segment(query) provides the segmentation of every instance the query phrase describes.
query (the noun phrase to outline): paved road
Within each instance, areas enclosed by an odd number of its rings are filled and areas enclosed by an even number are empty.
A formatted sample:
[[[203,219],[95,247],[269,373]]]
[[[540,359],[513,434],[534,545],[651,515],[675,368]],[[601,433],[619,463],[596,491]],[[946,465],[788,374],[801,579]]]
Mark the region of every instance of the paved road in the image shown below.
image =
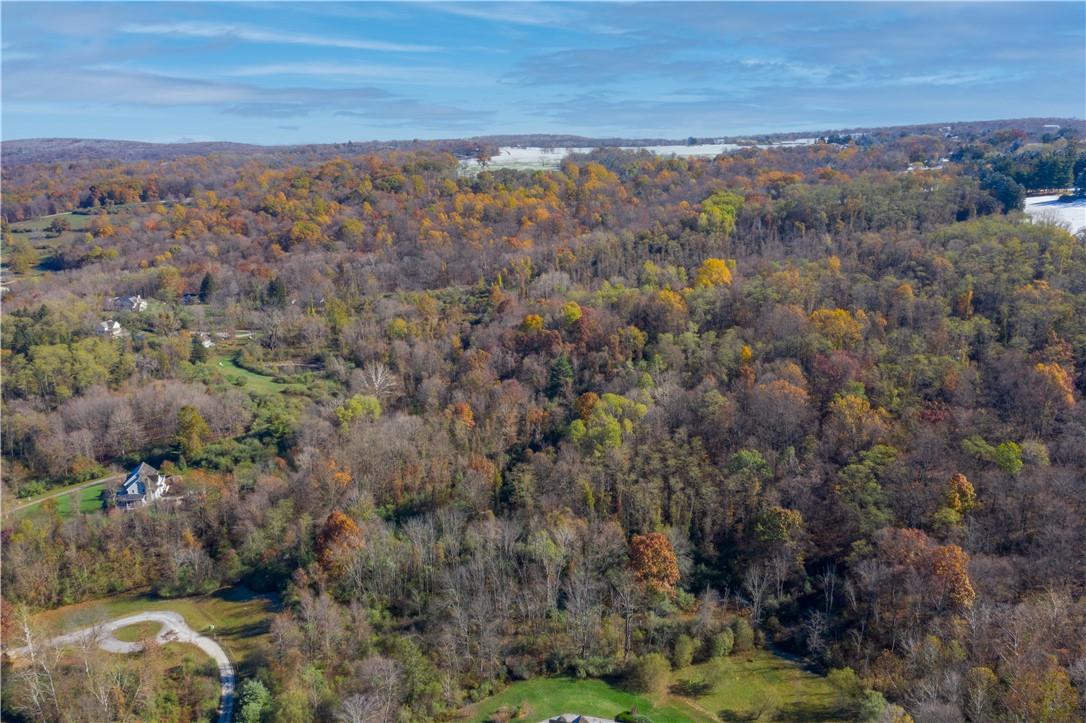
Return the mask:
[[[64,496],[91,486],[112,480],[124,479],[125,474],[114,474],[108,476],[89,481],[75,486],[67,487],[58,491],[30,501],[17,502],[13,507],[13,511],[22,510],[37,505],[46,500]]]
[[[157,622],[163,626],[155,639],[160,643],[178,642],[194,644],[212,658],[218,665],[221,683],[221,696],[218,723],[231,723],[235,691],[235,672],[230,660],[220,645],[210,638],[200,635],[190,628],[180,614],[170,611],[159,611],[134,614],[105,623],[56,637],[49,641],[50,645],[72,645],[88,637],[94,637],[101,648],[112,653],[130,653],[139,651],[142,647],[141,643],[120,641],[112,634],[119,628],[145,622]],[[27,647],[6,650],[8,656],[21,657],[28,654]]]

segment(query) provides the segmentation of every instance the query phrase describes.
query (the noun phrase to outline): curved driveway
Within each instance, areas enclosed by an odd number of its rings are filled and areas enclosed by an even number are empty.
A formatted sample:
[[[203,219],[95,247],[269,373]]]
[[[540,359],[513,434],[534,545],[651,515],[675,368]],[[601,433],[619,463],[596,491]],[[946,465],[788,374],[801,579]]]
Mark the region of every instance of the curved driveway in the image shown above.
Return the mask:
[[[112,634],[120,628],[144,622],[157,622],[163,626],[155,639],[159,643],[179,642],[193,644],[211,657],[218,665],[221,683],[221,696],[218,723],[231,723],[235,688],[235,672],[227,655],[220,645],[210,638],[196,633],[177,612],[159,611],[135,614],[53,638],[48,644],[61,646],[75,644],[88,637],[95,638],[99,646],[106,651],[116,653],[133,653],[143,648],[140,642],[125,642],[118,639]],[[28,652],[25,647],[6,651],[10,656],[25,656]]]

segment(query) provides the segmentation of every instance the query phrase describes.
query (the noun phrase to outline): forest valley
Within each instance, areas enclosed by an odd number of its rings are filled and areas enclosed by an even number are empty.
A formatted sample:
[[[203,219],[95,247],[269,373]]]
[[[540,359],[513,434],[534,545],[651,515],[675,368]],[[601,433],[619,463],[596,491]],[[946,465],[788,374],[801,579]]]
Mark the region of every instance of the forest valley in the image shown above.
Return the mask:
[[[33,613],[130,590],[177,598],[237,585],[282,596],[260,658],[243,670],[241,720],[439,721],[512,681],[556,674],[619,680],[649,692],[671,668],[758,646],[793,655],[842,682],[844,720],[1081,722],[1086,711],[1086,241],[1053,223],[1030,223],[1020,210],[1027,190],[1086,187],[1083,128],[1009,123],[973,133],[842,136],[806,147],[739,150],[713,159],[668,158],[610,148],[568,158],[557,171],[460,171],[456,155],[430,148],[357,154],[333,146],[309,155],[219,153],[149,162],[88,160],[8,165],[3,169],[3,637],[19,645]],[[132,671],[118,673],[102,695],[90,668],[64,666],[4,677],[3,714],[9,720],[187,720],[196,709]],[[98,512],[68,515],[47,501],[36,515],[8,513],[19,499],[147,460],[176,477],[180,503]],[[109,298],[142,295],[147,310],[105,310]],[[103,320],[119,321],[120,334],[95,333]]]

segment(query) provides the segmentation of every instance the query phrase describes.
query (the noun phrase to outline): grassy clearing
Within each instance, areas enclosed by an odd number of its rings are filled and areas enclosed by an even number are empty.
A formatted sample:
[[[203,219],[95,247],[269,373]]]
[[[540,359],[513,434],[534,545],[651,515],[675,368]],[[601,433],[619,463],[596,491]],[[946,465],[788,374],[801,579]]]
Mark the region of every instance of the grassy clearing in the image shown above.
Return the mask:
[[[127,593],[64,607],[42,613],[37,616],[38,622],[54,633],[67,632],[139,612],[152,611],[173,611],[182,615],[190,627],[198,632],[214,638],[226,651],[243,675],[251,671],[269,644],[269,631],[272,617],[278,608],[278,599],[272,596],[258,595],[243,587],[223,589],[211,595],[171,599],[163,599],[147,593]]]
[[[92,219],[91,215],[68,213],[50,215],[10,224],[14,236],[24,238],[37,251],[38,257],[34,266],[25,274],[13,276],[15,278],[40,276],[43,272],[43,267],[50,258],[56,255],[57,249],[78,242],[84,235]],[[45,230],[58,218],[65,218],[69,224],[69,230],[57,235]]]
[[[195,717],[197,721],[216,721],[221,688],[218,669],[214,662],[202,651],[194,645],[174,642],[161,646],[162,663],[166,670],[167,676],[184,678],[189,670],[195,679],[193,686],[195,690],[201,691]],[[124,656],[132,659],[133,665],[138,665],[145,662],[144,656]]]
[[[299,393],[303,391],[300,385],[294,384],[287,384],[276,381],[274,377],[253,372],[237,365],[232,356],[221,354],[210,356],[207,363],[232,383],[238,384],[251,393],[262,395],[274,395],[288,393]]]
[[[102,482],[57,498],[57,510],[61,517],[66,518],[79,514],[86,514],[102,511],[103,507],[102,493],[106,490],[107,483]]]
[[[55,219],[62,218],[68,221],[70,230],[82,230],[88,227],[93,217],[91,214],[78,214],[70,212],[39,217],[11,224],[11,229],[15,232],[19,232],[33,234],[45,232]]]
[[[118,484],[122,477],[117,478],[97,483],[80,489],[80,485],[86,483],[78,483],[64,487],[50,489],[27,500],[20,500],[10,509],[10,516],[16,520],[25,518],[38,519],[48,514],[49,504],[48,500],[56,505],[57,514],[63,519],[68,519],[78,514],[91,514],[100,512],[105,508],[101,495],[109,486]]]
[[[88,482],[76,482],[66,485],[51,487],[40,493],[25,498],[17,499],[17,506],[20,507],[36,504],[46,498],[57,495],[63,495],[67,492],[73,492]],[[108,483],[119,482],[123,476],[119,473],[109,478]],[[98,484],[104,485],[108,482],[104,481]]]
[[[693,666],[672,673],[672,682],[700,680],[712,683],[706,695],[687,697],[674,692],[652,699],[630,693],[607,681],[564,678],[546,678],[514,683],[500,693],[465,709],[466,720],[484,722],[501,709],[511,713],[524,710],[523,720],[536,721],[564,713],[571,713],[610,718],[633,706],[657,723],[720,721],[791,721],[795,723],[846,721],[853,717],[837,708],[833,689],[825,678],[810,673],[787,659],[759,650]]]
[[[753,721],[762,720],[806,722],[821,721],[844,721],[850,719],[849,713],[838,709],[834,690],[826,679],[804,670],[793,662],[766,651],[754,651],[696,665],[673,674],[673,681],[700,680],[714,683],[709,694],[688,700],[726,721],[731,720]]]
[[[467,719],[471,721],[487,721],[495,713],[502,709],[519,714],[522,720],[537,721],[565,713],[576,713],[613,719],[620,712],[636,707],[639,712],[648,715],[657,723],[684,723],[690,721],[709,721],[713,718],[686,711],[667,702],[657,707],[647,698],[630,693],[601,680],[562,678],[542,678],[514,683],[500,693],[484,700],[467,710]]]
[[[155,637],[162,628],[162,624],[152,621],[148,621],[131,625],[125,626],[114,631],[113,636],[124,642],[136,642]]]

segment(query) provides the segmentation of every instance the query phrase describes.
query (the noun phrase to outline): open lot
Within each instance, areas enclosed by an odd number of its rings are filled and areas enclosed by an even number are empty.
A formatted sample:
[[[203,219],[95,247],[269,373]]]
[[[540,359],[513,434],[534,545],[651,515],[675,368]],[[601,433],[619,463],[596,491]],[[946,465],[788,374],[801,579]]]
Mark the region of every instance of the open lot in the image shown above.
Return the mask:
[[[796,663],[767,651],[758,650],[688,667],[672,673],[672,682],[699,680],[712,681],[711,687],[705,695],[689,697],[672,692],[655,700],[623,690],[620,682],[566,678],[544,678],[514,683],[501,692],[466,709],[467,720],[485,722],[498,711],[525,711],[524,720],[536,721],[567,712],[610,719],[633,706],[657,723],[716,721],[720,720],[813,722],[850,720],[848,713],[837,708],[834,690],[826,679],[804,670]]]
[[[656,707],[648,698],[630,693],[602,680],[563,678],[544,678],[514,683],[500,693],[482,701],[467,710],[467,720],[482,722],[487,721],[499,711],[507,711],[514,714],[519,712],[521,721],[539,721],[564,713],[572,713],[613,719],[620,712],[636,707],[637,711],[650,716],[655,723],[681,723],[689,721],[708,721],[713,719],[666,703]]]
[[[48,513],[50,505],[55,505],[57,514],[64,519],[80,514],[94,513],[103,510],[102,494],[109,486],[119,484],[124,475],[116,475],[111,477],[87,482],[76,483],[62,487],[52,488],[42,493],[29,498],[17,500],[10,510],[5,510],[5,516],[9,515],[17,519],[29,516],[38,517]]]
[[[188,625],[197,632],[213,638],[224,648],[242,675],[252,671],[262,650],[270,650],[268,635],[272,618],[280,606],[277,596],[257,594],[243,587],[235,587],[221,590],[209,595],[170,599],[160,598],[149,593],[127,593],[63,607],[39,614],[36,619],[52,636],[135,613],[150,611],[173,611],[183,616]],[[119,636],[135,635],[141,632],[122,629]]]
[[[1080,198],[1069,201],[1060,201],[1060,196],[1052,195],[1048,196],[1036,196],[1026,198],[1025,213],[1035,220],[1048,220],[1067,224],[1073,234],[1086,228],[1086,198]]]

